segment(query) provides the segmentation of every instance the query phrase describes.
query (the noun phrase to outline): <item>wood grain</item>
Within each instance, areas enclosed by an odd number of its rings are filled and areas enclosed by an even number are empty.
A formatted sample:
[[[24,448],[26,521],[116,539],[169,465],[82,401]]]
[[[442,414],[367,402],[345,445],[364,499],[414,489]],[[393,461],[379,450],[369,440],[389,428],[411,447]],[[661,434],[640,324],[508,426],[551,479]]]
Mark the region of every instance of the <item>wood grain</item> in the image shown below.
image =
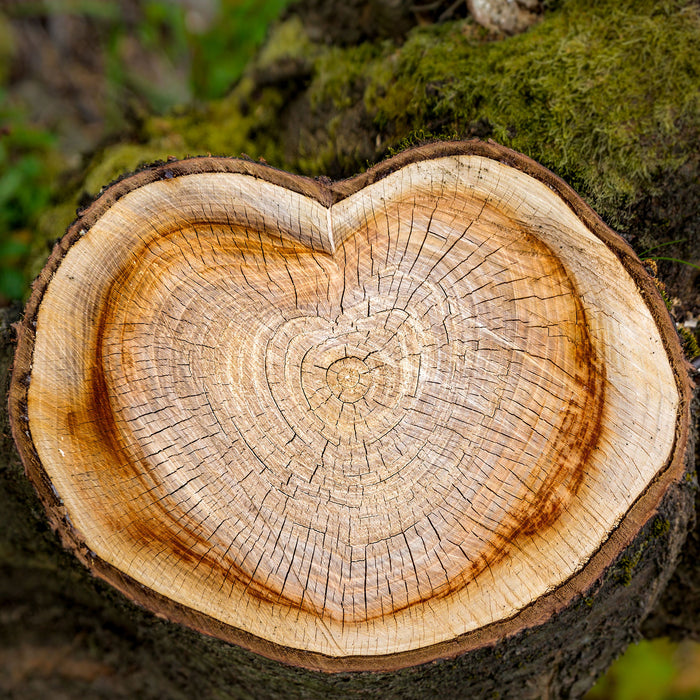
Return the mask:
[[[70,231],[55,253],[26,312],[14,378],[13,426],[25,463],[66,538],[91,567],[133,596],[134,585],[152,592],[151,608],[265,653],[308,665],[363,668],[368,657],[445,654],[445,644],[509,619],[562,589],[569,598],[601,569],[594,561],[606,542],[642,522],[660,498],[648,485],[672,477],[687,431],[688,386],[667,322],[621,242],[565,191],[557,192],[552,175],[498,147],[456,145],[409,153],[345,184],[328,186],[241,161],[202,159],[167,165],[117,184]]]

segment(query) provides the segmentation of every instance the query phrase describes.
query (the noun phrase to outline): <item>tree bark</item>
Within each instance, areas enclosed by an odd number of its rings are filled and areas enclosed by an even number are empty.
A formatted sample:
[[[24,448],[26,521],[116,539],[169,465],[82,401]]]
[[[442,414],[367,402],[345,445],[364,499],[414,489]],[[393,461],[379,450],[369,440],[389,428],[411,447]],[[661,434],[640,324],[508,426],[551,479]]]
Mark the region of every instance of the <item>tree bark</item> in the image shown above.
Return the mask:
[[[697,611],[697,558],[692,555],[696,531],[683,550],[687,529],[693,527],[697,493],[695,471],[689,458],[683,476],[666,491],[653,516],[614,558],[612,565],[565,606],[554,606],[545,625],[535,615],[521,631],[500,637],[496,626],[493,637],[470,653],[388,673],[344,673],[328,675],[276,663],[240,647],[229,645],[153,617],[89,575],[58,543],[20,466],[3,415],[2,520],[2,600],[6,603],[2,626],[0,687],[11,697],[190,697],[280,697],[349,696],[362,692],[388,697],[488,696],[515,697],[579,697],[627,643],[646,633],[697,636]],[[468,112],[461,92],[446,112],[441,95],[452,88],[443,81],[450,70],[435,64],[429,79],[421,78],[419,104],[382,123],[375,79],[370,75],[337,76],[325,52],[313,44],[293,47],[273,60],[266,50],[228,101],[207,108],[205,117],[220,131],[223,120],[240,134],[224,129],[232,151],[243,150],[279,165],[311,174],[349,175],[384,154],[389,145],[421,138],[420,128],[445,135],[453,128],[462,136],[495,134],[488,110]],[[660,168],[651,180],[642,178],[629,163],[618,168],[635,184],[631,193],[611,177],[600,190],[591,172],[598,169],[604,179],[618,165],[598,160],[590,171],[583,155],[564,165],[548,160],[549,140],[536,141],[544,162],[582,186],[583,194],[628,234],[633,221],[641,226],[634,233],[648,245],[685,237],[686,252],[696,246],[697,190],[689,186],[697,176],[697,164],[658,157],[663,148],[652,149]],[[229,150],[206,129],[194,136],[187,130],[203,116],[151,122],[139,136],[140,147],[117,146],[98,157],[89,172],[86,188],[90,192],[141,160],[195,152]],[[423,41],[423,63],[430,63],[432,28],[408,35],[407,43],[384,54],[379,44],[360,48],[371,55],[371,70],[395,70],[397,55],[407,57]],[[652,236],[643,211],[660,216],[649,200],[661,197],[658,183],[665,179],[674,205]],[[675,133],[658,139],[675,139],[675,148],[693,153],[693,123],[679,119]],[[685,307],[692,309],[692,277],[685,281],[666,276],[666,281]],[[533,30],[533,41],[544,42],[561,15],[554,13]],[[459,51],[469,23],[446,37],[443,25],[438,41]],[[11,362],[11,312],[5,312],[4,362]],[[405,75],[398,84],[410,91],[416,87]],[[670,35],[679,25],[680,17],[669,17]],[[579,135],[571,142],[585,151],[585,136]],[[490,43],[473,49],[474,54],[491,52]],[[347,48],[349,60],[359,60],[356,48]],[[669,586],[665,586],[680,556],[680,564]],[[267,48],[272,50],[283,24]],[[585,640],[583,647],[572,645],[572,640]],[[54,227],[45,235],[56,238]]]

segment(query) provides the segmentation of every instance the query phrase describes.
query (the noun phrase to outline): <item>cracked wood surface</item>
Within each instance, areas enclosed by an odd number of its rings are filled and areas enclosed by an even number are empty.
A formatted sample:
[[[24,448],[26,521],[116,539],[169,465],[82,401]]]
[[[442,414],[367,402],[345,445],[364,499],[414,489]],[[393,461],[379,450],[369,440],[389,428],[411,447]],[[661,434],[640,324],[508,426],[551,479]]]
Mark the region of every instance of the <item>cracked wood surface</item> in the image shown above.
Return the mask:
[[[533,162],[491,144],[459,143],[432,146],[403,154],[356,178],[331,186],[242,161],[208,158],[163,165],[114,184],[68,231],[37,284],[22,326],[10,401],[13,429],[26,467],[64,538],[92,570],[155,611],[276,658],[328,670],[401,666],[465,650],[533,620],[542,620],[590,585],[653,512],[666,488],[682,471],[689,410],[689,385],[671,325],[638,261],[566,186]]]

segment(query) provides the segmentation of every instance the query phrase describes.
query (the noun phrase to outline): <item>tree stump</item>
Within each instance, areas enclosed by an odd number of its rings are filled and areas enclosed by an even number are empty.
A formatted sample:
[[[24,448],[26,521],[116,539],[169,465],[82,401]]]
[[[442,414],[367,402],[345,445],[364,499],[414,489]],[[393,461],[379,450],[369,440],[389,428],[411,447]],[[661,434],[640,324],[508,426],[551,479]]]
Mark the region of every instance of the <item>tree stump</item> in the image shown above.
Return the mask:
[[[12,430],[24,465],[63,541],[91,571],[157,614],[288,664],[320,671],[388,671],[467,654],[540,626],[555,639],[569,623],[564,614],[597,589],[630,543],[638,542],[687,471],[691,385],[674,328],[653,282],[629,248],[559,179],[526,157],[490,143],[456,141],[409,150],[349,180],[334,184],[287,174],[251,161],[209,157],[159,164],[111,185],[73,224],[36,282],[21,325],[10,394]],[[649,605],[671,572],[667,566],[630,606]],[[588,641],[574,637],[557,644],[574,657]],[[680,548],[691,505],[673,526]]]

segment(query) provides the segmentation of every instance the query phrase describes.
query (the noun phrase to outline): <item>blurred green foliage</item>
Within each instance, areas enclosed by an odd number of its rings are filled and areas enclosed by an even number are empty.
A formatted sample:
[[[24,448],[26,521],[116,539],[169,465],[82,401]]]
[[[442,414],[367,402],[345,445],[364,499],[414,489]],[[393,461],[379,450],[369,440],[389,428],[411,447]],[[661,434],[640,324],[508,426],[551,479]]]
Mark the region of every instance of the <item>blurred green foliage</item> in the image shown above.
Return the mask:
[[[586,696],[586,700],[700,700],[700,647],[696,644],[686,643],[679,645],[673,643],[666,639],[659,639],[652,641],[644,641],[630,646]]]
[[[24,267],[30,249],[31,231],[57,188],[65,146],[55,128],[33,120],[30,109],[13,91],[13,78],[24,70],[23,66],[13,66],[13,51],[17,43],[17,23],[64,15],[89,19],[98,29],[93,49],[101,55],[104,74],[96,77],[104,83],[103,139],[116,134],[137,114],[162,114],[180,104],[222,97],[240,77],[247,63],[266,35],[268,26],[291,0],[208,0],[201,2],[158,0],[124,3],[113,0],[28,0],[4,5],[0,13],[0,305],[22,297],[28,287]],[[139,60],[124,59],[130,50],[134,54],[134,44],[141,60],[161,67],[158,80],[140,67]]]
[[[32,223],[50,200],[51,185],[46,164],[52,158],[56,140],[49,132],[27,126],[21,113],[0,106],[0,301],[20,298],[27,287],[23,269],[23,262],[30,249],[31,236],[30,229]],[[4,102],[2,93],[0,93],[0,105]]]
[[[167,57],[175,65],[186,59],[188,66],[186,81],[190,98],[204,100],[213,99],[223,96],[240,76],[249,60],[264,38],[269,25],[290,0],[221,0],[214,21],[206,22],[182,4],[160,0],[148,0],[143,3],[143,20],[137,25],[137,37],[146,49]],[[164,111],[174,106],[174,102],[158,92],[155,87],[144,83],[140,87],[149,98],[154,111]],[[124,80],[116,48],[124,27],[119,27],[115,33],[111,56],[109,78],[115,85]]]

